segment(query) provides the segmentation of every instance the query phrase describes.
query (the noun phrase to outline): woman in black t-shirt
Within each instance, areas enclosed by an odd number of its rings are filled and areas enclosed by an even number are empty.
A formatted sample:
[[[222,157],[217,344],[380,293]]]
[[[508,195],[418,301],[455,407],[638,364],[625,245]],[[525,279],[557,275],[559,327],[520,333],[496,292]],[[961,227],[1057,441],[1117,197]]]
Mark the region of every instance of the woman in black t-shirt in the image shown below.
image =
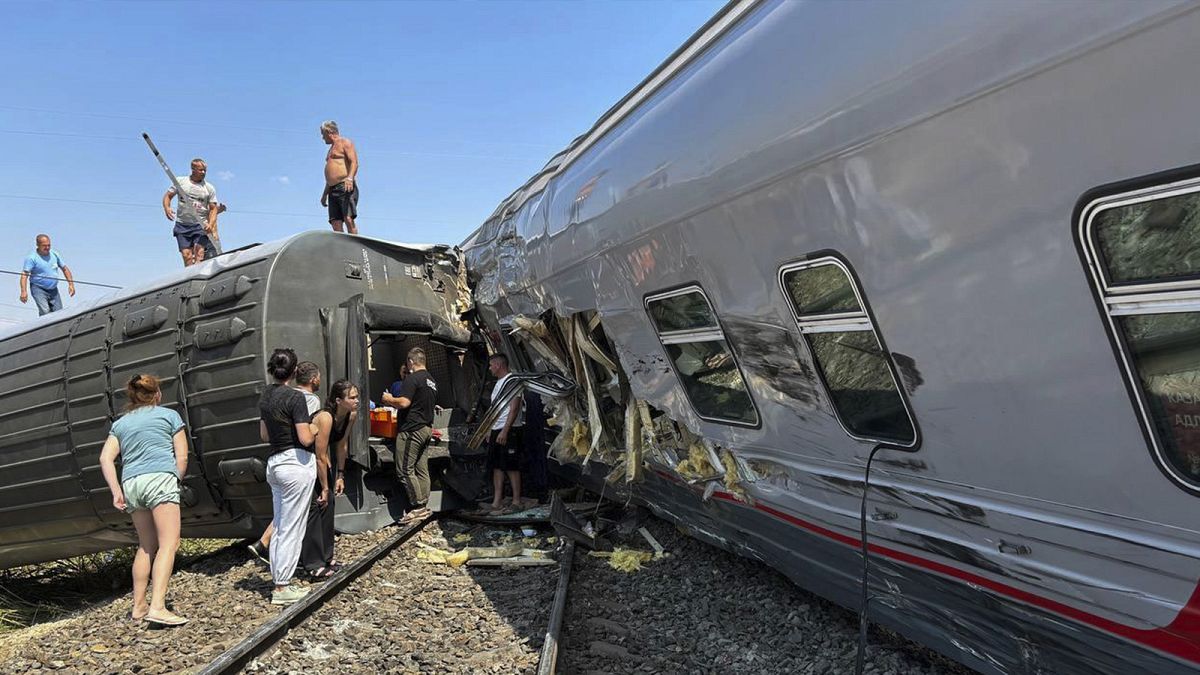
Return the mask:
[[[316,460],[311,448],[315,437],[304,396],[288,384],[296,372],[297,358],[293,350],[284,348],[274,350],[268,364],[268,370],[274,381],[263,393],[259,403],[260,415],[260,438],[270,446],[266,477],[272,490],[274,535],[270,543],[270,564],[274,587],[271,604],[291,604],[305,597],[309,591],[289,585],[296,568],[304,535],[308,501],[316,476]]]

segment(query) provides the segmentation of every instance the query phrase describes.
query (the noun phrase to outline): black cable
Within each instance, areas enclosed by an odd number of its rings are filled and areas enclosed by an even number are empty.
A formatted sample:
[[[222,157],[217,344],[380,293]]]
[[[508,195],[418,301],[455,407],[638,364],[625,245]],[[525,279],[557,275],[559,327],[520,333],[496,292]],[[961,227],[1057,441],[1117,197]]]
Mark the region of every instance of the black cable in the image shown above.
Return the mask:
[[[869,485],[869,478],[872,462],[877,452],[883,449],[904,449],[882,443],[873,448],[869,454],[864,473],[863,489],[860,507],[860,531],[862,562],[862,594],[861,598],[859,632],[855,671],[856,675],[862,675],[864,671],[867,641],[868,613],[869,549],[867,535],[867,523],[866,508]]]
[[[58,281],[68,281],[68,283],[101,287],[115,289],[121,289],[121,286],[92,282],[76,280],[69,280],[64,278],[54,277],[47,277],[40,275],[38,278],[52,278]],[[1,273],[19,276],[27,273],[21,272],[8,270],[0,270]]]

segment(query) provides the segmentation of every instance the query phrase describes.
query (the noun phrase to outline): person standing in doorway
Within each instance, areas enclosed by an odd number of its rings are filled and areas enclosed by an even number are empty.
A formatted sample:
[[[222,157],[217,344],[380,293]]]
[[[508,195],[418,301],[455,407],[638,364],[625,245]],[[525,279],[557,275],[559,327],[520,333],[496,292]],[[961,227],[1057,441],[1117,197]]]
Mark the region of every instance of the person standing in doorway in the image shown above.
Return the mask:
[[[489,439],[489,462],[492,468],[494,495],[490,511],[496,515],[515,512],[527,507],[522,498],[521,467],[523,441],[524,415],[523,397],[519,393],[498,415],[492,426]],[[502,353],[495,353],[489,359],[489,371],[497,380],[491,394],[491,402],[495,404],[511,375],[508,357]],[[506,475],[512,487],[512,500],[508,508],[503,504],[504,482]]]
[[[407,523],[433,515],[427,506],[430,492],[430,480],[427,449],[431,439],[437,385],[426,369],[426,354],[422,348],[413,348],[408,352],[406,363],[408,372],[397,397],[385,396],[385,400],[405,412],[395,443],[394,460],[398,477],[406,492],[410,508],[401,521]]]
[[[345,230],[351,234],[359,234],[356,223],[359,192],[356,177],[359,165],[355,146],[350,139],[340,135],[337,123],[332,120],[327,120],[320,127],[322,139],[330,148],[326,156],[324,172],[326,185],[321,198],[321,205],[328,207],[329,221],[334,231],[343,232],[343,223],[345,223]]]
[[[213,245],[208,236],[215,232],[218,207],[215,187],[205,180],[207,169],[204,159],[196,158],[191,161],[191,174],[186,178],[179,177],[177,181],[184,194],[179,196],[177,212],[172,210],[171,201],[176,195],[175,185],[170,186],[161,200],[165,216],[176,224],[173,231],[185,267],[204,260],[206,249]]]
[[[63,262],[58,252],[52,248],[50,236],[40,233],[35,239],[35,250],[26,257],[20,279],[20,301],[26,304],[31,293],[40,316],[63,309],[62,299],[58,289],[59,278],[65,278],[68,283],[68,294],[73,297],[75,293],[75,287],[71,271]]]

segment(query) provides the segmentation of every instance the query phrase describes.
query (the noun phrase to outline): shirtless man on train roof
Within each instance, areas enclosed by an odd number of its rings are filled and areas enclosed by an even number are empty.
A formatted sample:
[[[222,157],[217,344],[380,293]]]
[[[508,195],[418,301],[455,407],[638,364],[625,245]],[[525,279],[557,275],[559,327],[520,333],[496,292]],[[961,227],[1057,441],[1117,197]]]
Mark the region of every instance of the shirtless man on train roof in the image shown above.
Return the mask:
[[[340,135],[337,123],[331,119],[322,123],[320,130],[323,141],[330,146],[325,163],[325,179],[326,185],[321,198],[321,206],[328,206],[329,222],[335,231],[342,232],[344,223],[349,234],[357,234],[356,218],[359,193],[356,177],[358,169],[358,160],[356,150],[353,143],[350,139]]]

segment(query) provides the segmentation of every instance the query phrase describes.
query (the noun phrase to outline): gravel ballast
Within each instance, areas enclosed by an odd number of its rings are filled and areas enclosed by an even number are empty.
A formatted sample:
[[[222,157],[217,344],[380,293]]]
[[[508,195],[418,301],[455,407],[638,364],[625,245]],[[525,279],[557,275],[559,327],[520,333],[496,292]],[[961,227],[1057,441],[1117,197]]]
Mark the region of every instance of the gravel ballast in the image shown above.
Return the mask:
[[[590,556],[578,548],[563,631],[560,671],[568,674],[633,673],[754,673],[827,674],[854,673],[859,616],[804,590],[768,566],[731,554],[690,537],[663,521],[651,518],[645,525],[669,556],[645,563],[640,570],[628,573],[611,568],[606,559]],[[956,675],[974,672],[928,649],[889,632],[872,629],[865,672],[880,674],[919,674]],[[648,551],[651,547],[636,533],[617,544]]]
[[[423,545],[444,550],[493,545],[505,540],[522,540],[518,531],[468,525],[450,520],[428,525],[417,536],[389,554],[288,635],[278,646],[246,667],[248,672],[263,673],[321,672],[480,673],[534,673],[558,574],[558,566],[508,568],[463,566],[457,567],[418,558]],[[534,537],[525,543],[531,548],[546,548],[548,537]]]
[[[776,571],[693,539],[666,522],[651,518],[644,524],[669,554],[624,573],[580,546],[576,550],[558,660],[558,672],[578,675],[609,673],[853,673],[858,616],[801,589]],[[433,523],[387,555],[245,668],[252,673],[534,673],[560,568],[556,565],[536,567],[456,567],[427,560],[421,550],[452,550],[521,540],[526,548],[552,549],[558,540],[546,529],[527,539],[514,529],[471,524],[449,518]],[[64,620],[6,634],[0,647],[0,671],[19,673],[193,673],[282,611],[269,604],[269,571],[238,548],[193,564],[173,575],[169,603],[192,622],[178,629],[155,629],[128,620],[128,592]],[[872,629],[867,672],[879,675],[919,673],[958,675],[970,670],[889,632]],[[378,532],[338,537],[338,559],[347,564],[396,532],[391,527]],[[646,541],[636,532],[617,541],[618,546],[651,551]]]
[[[191,621],[179,628],[161,629],[130,620],[131,596],[128,592],[84,610],[67,619],[6,633],[0,646],[0,668],[5,673],[54,672],[69,675],[77,673],[169,673],[201,667],[250,634],[258,626],[278,614],[281,608],[270,605],[271,580],[265,564],[251,559],[242,547],[236,547],[176,570],[171,579],[167,598],[168,606]],[[394,532],[390,529],[339,537],[335,551],[339,561],[350,562]]]

